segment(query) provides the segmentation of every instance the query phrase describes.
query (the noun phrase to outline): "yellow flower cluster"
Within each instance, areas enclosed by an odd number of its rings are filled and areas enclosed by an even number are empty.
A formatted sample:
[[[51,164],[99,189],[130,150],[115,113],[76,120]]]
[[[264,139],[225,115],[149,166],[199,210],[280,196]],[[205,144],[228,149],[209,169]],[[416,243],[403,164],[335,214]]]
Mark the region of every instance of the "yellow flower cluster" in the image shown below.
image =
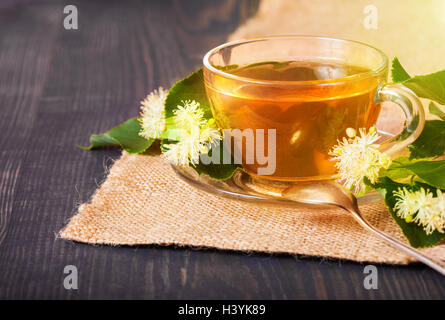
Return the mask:
[[[332,148],[329,155],[333,156],[331,161],[336,161],[335,165],[337,169],[341,180],[343,180],[346,188],[353,189],[357,194],[364,189],[364,185],[363,181],[366,176],[373,184],[377,179],[381,168],[388,168],[391,163],[390,158],[385,154],[377,150],[378,145],[376,143],[380,137],[377,133],[375,128],[371,127],[368,133],[364,128],[359,130],[360,135],[356,135],[356,130],[352,128],[348,128],[346,132],[349,138],[345,138]]]
[[[147,139],[156,139],[160,138],[160,134],[165,130],[165,111],[164,104],[168,91],[159,86],[159,90],[155,90],[146,97],[141,103],[141,116],[140,120],[141,124],[141,130],[139,133],[139,135]]]
[[[436,230],[441,233],[445,233],[445,197],[441,190],[437,190],[437,195],[435,198],[433,193],[422,188],[417,191],[408,191],[405,187],[393,193],[397,200],[394,208],[398,216],[404,219],[408,222],[413,222],[423,227],[426,233],[429,234]]]
[[[222,139],[213,119],[206,120],[199,103],[194,101],[182,101],[182,105],[177,106],[172,120],[178,129],[174,130],[175,137],[171,144],[164,144],[165,151],[163,155],[167,160],[173,164],[186,166],[190,164],[194,165],[198,164],[200,155],[208,152],[210,145],[216,141]],[[159,89],[152,92],[141,102],[141,118],[140,116],[141,129],[139,135],[147,139],[159,139],[166,128],[165,109],[164,104],[168,92],[161,87]]]
[[[209,150],[211,144],[222,139],[213,119],[207,121],[204,117],[204,114],[200,107],[199,102],[194,101],[182,101],[183,105],[178,106],[174,113],[174,123],[179,128],[178,141],[163,146],[166,150],[162,155],[171,163],[177,165],[182,165],[186,166],[190,164],[195,165],[199,163],[199,158],[201,154],[206,154]]]

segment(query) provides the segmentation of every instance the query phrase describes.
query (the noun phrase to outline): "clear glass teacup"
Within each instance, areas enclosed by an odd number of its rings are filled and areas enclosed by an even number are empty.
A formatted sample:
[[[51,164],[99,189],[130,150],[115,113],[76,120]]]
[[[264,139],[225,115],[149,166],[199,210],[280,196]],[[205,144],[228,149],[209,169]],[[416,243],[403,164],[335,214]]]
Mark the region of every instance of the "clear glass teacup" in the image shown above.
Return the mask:
[[[390,155],[406,147],[420,135],[424,124],[424,112],[421,103],[412,91],[399,84],[387,84],[388,58],[379,50],[368,45],[354,41],[310,36],[272,36],[229,42],[211,50],[204,56],[204,74],[205,86],[215,120],[220,128],[232,135],[231,152],[240,155],[243,168],[250,175],[270,180],[293,181],[328,179],[335,178],[336,172],[330,151],[337,141],[345,137],[347,128],[358,130],[373,127],[378,119],[382,101],[392,101],[405,112],[406,120],[403,132],[381,143],[380,149]]]

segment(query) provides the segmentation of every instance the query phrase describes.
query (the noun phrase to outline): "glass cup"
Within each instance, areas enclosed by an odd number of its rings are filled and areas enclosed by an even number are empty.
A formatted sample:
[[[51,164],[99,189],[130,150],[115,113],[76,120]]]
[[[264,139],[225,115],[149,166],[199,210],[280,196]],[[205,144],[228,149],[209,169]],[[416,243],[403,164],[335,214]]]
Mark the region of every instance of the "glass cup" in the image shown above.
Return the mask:
[[[412,91],[399,84],[387,84],[388,58],[380,50],[359,42],[329,38],[306,36],[273,36],[229,42],[210,50],[204,57],[204,80],[213,115],[219,127],[231,140],[230,146],[232,154],[240,154],[242,167],[250,176],[279,181],[295,181],[331,179],[336,177],[336,169],[329,153],[333,146],[345,136],[348,128],[356,129],[373,127],[378,119],[382,101],[391,101],[403,110],[406,117],[404,130],[399,134],[380,143],[380,150],[392,155],[408,146],[420,135],[424,125],[424,112],[421,103]],[[237,138],[230,132],[236,132]]]

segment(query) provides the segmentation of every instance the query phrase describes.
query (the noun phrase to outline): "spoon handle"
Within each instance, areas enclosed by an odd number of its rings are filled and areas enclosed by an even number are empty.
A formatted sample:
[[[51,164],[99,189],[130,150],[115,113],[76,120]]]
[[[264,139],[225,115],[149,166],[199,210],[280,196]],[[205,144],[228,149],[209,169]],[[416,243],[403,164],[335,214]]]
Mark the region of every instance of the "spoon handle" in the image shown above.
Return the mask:
[[[445,276],[445,262],[433,258],[426,255],[420,251],[409,246],[403,243],[384,233],[368,223],[362,216],[360,212],[357,210],[346,209],[350,211],[356,220],[361,226],[370,231],[392,245],[397,248],[421,262],[427,265],[441,274]]]

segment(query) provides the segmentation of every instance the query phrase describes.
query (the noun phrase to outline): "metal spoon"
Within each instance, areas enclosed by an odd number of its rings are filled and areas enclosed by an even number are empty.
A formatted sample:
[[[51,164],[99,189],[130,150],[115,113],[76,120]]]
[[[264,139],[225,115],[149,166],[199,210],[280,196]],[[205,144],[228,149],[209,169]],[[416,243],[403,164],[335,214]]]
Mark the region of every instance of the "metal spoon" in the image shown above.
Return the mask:
[[[413,248],[391,237],[375,228],[366,221],[361,214],[357,204],[357,200],[353,194],[334,181],[315,181],[313,182],[306,182],[293,185],[284,190],[282,194],[284,198],[301,203],[319,205],[326,205],[339,207],[349,212],[362,227],[378,236],[382,239],[409,255],[415,258],[419,261],[429,266],[440,273],[445,276],[445,262],[433,258],[426,255],[420,251]]]

